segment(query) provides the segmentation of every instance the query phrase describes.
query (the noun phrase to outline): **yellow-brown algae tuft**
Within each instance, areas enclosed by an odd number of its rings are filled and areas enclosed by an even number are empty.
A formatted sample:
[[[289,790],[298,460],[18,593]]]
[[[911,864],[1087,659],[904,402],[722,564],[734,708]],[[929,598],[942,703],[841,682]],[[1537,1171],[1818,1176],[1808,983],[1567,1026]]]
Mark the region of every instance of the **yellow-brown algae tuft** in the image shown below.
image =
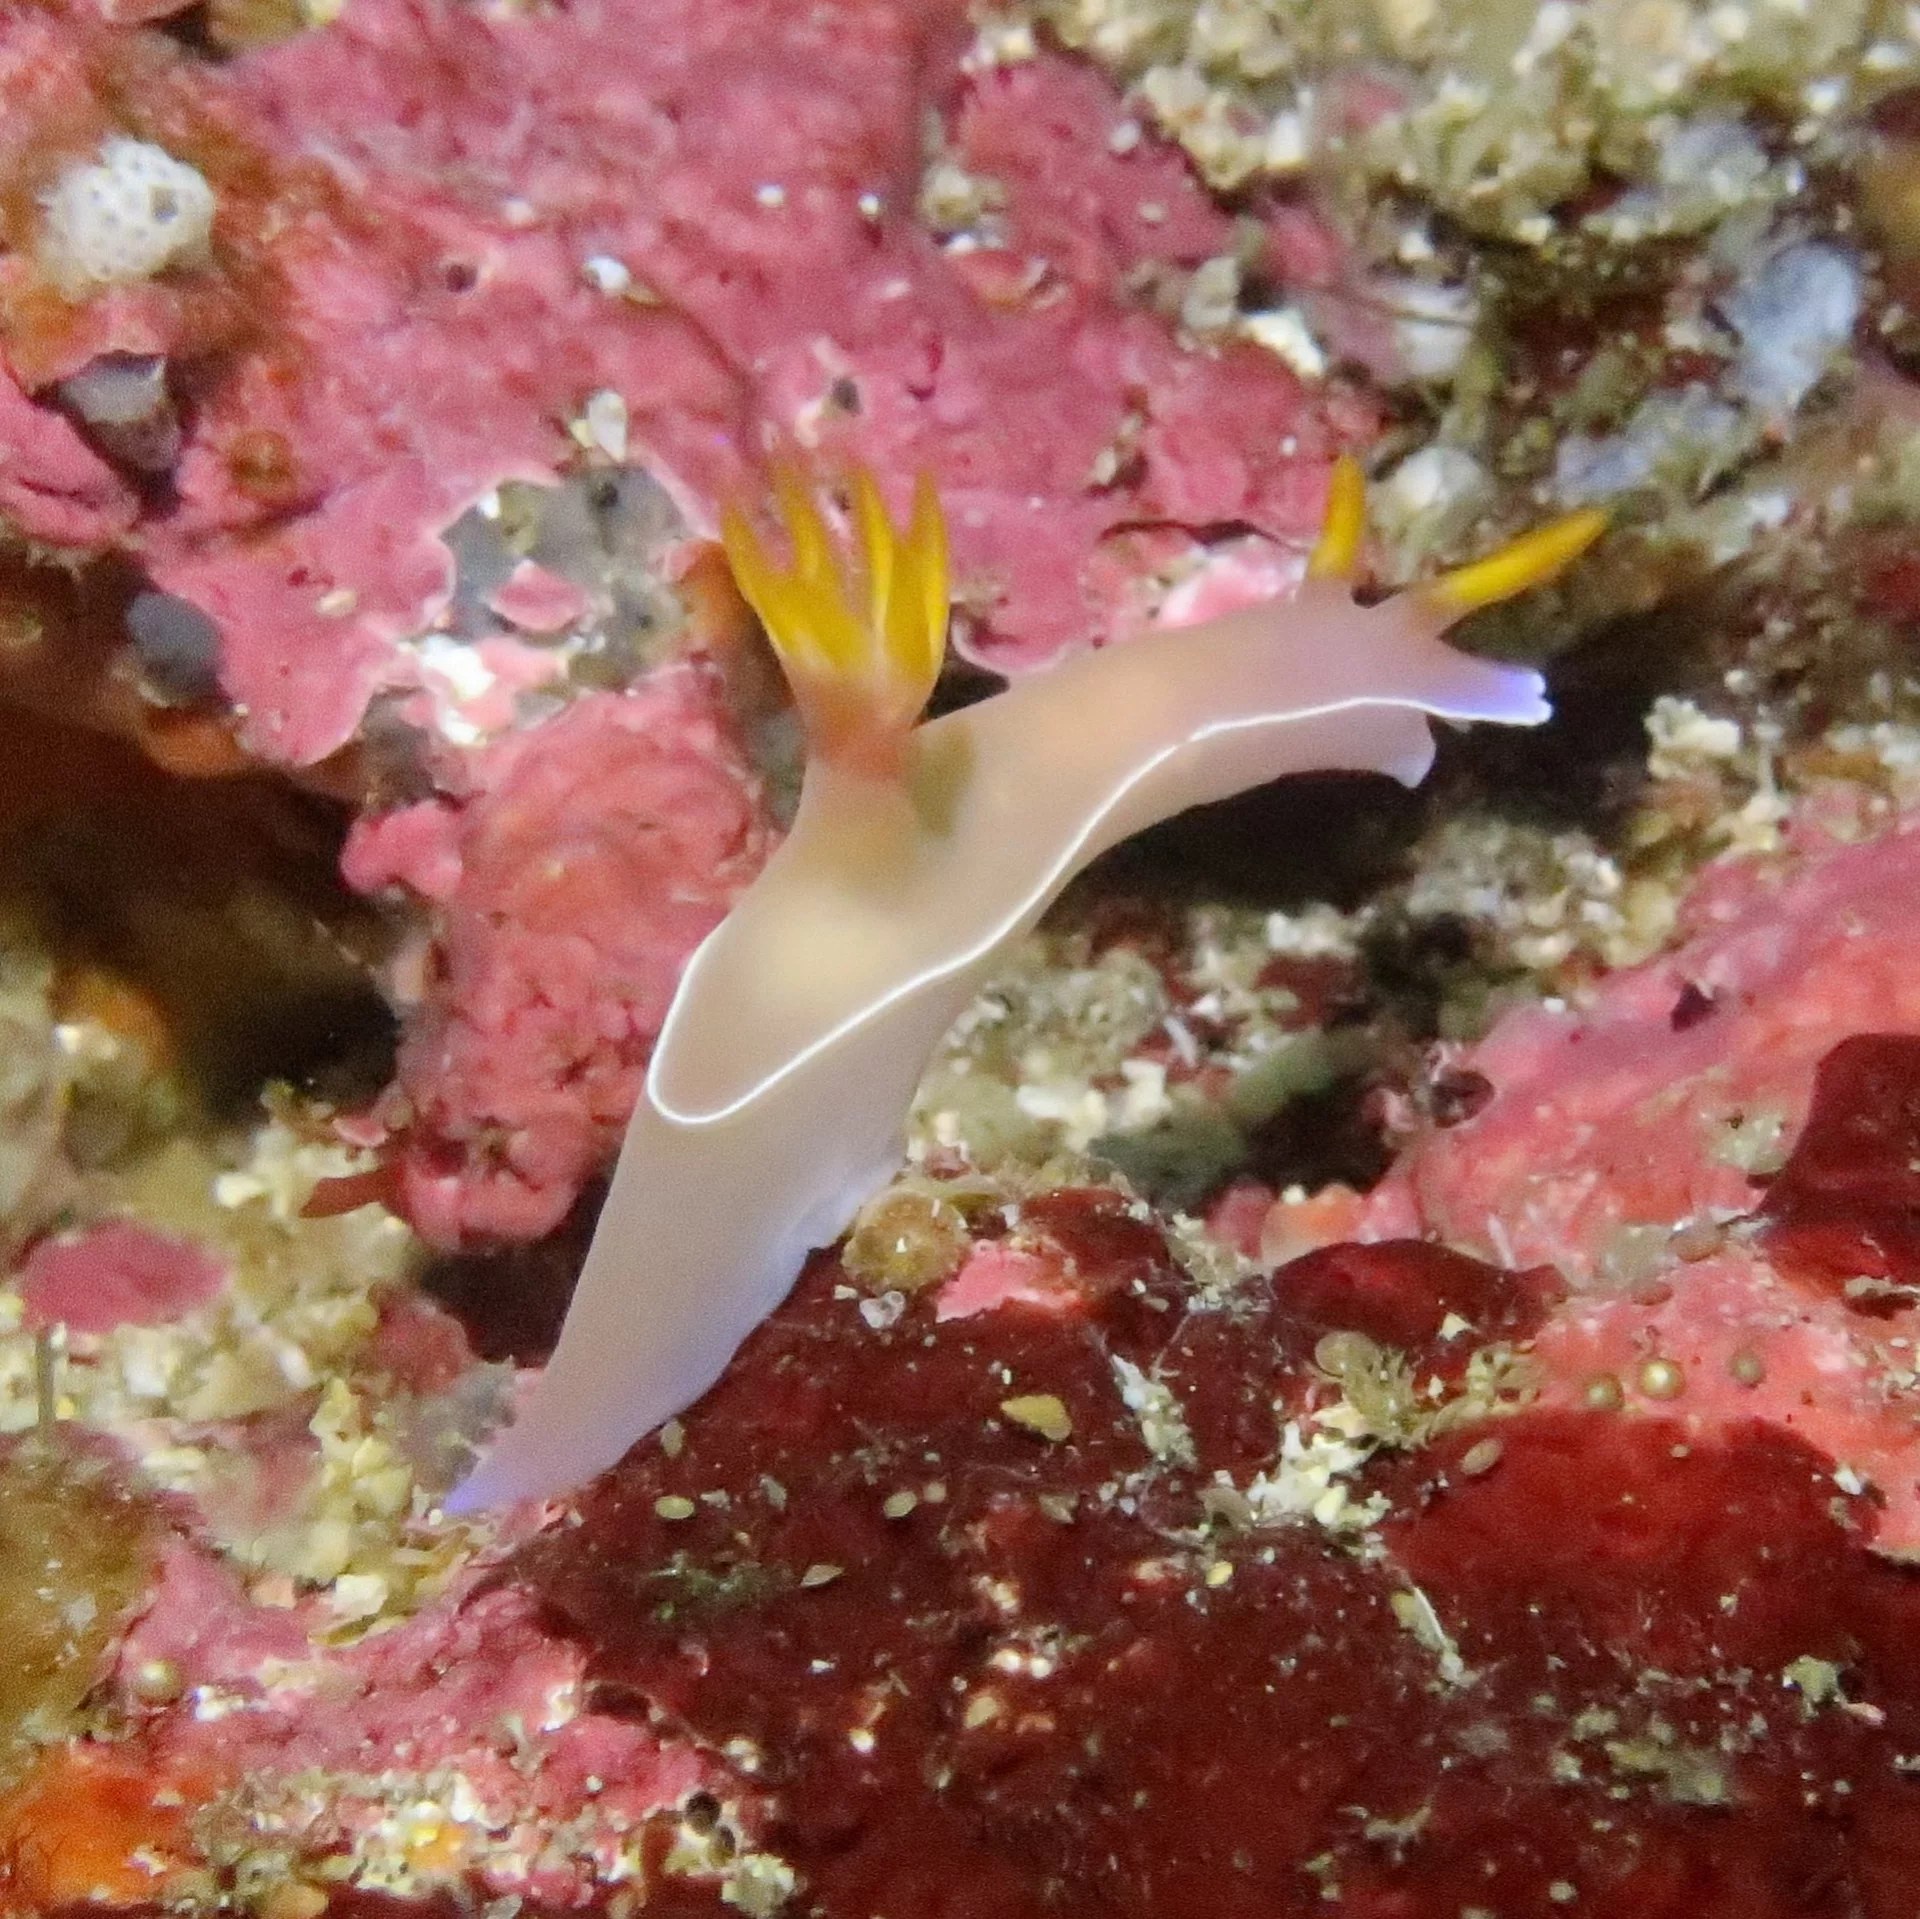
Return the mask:
[[[40,1742],[78,1729],[82,1711],[125,1619],[144,1593],[157,1533],[152,1511],[120,1486],[105,1463],[35,1439],[25,1439],[0,1452],[0,1624],[8,1652],[0,1681],[0,1779],[10,1778]]]

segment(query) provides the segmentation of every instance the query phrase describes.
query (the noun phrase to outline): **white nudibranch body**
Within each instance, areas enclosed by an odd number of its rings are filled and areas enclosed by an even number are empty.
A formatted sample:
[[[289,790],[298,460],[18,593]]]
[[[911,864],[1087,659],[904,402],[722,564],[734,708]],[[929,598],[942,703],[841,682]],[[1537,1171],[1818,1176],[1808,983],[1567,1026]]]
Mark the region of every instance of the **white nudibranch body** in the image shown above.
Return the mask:
[[[1294,772],[1362,768],[1417,783],[1433,759],[1430,719],[1531,725],[1548,714],[1538,674],[1464,656],[1440,638],[1461,613],[1547,577],[1599,533],[1599,515],[1579,514],[1435,585],[1362,609],[1348,588],[1363,518],[1358,469],[1342,465],[1316,563],[1298,597],[1083,655],[976,705],[915,726],[940,664],[947,613],[943,527],[925,486],[905,537],[896,535],[864,475],[852,487],[863,562],[852,592],[822,520],[793,480],[781,482],[794,568],[777,573],[738,517],[726,529],[735,572],[781,654],[807,723],[811,752],[794,827],[753,886],[691,959],[662,1032],[560,1340],[529,1405],[452,1499],[457,1509],[569,1491],[706,1391],[743,1340],[787,1294],[810,1250],[831,1243],[899,1160],[904,1116],[930,1056],[1013,939],[1031,928],[1068,880],[1102,851],[1162,818]]]

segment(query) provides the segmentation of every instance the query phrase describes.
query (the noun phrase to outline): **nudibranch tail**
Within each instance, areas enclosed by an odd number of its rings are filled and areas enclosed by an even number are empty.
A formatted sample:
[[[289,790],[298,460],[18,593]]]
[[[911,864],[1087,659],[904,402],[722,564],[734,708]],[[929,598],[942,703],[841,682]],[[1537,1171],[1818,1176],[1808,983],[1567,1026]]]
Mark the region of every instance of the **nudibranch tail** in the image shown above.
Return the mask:
[[[744,513],[730,507],[722,514],[722,539],[737,582],[765,628],[795,694],[812,746],[829,757],[890,762],[924,708],[944,658],[948,611],[946,529],[933,484],[921,476],[905,531],[896,530],[871,473],[856,467],[849,483],[849,515],[857,551],[844,555],[798,472],[783,465],[774,472],[774,486],[791,554],[786,570],[771,560]]]

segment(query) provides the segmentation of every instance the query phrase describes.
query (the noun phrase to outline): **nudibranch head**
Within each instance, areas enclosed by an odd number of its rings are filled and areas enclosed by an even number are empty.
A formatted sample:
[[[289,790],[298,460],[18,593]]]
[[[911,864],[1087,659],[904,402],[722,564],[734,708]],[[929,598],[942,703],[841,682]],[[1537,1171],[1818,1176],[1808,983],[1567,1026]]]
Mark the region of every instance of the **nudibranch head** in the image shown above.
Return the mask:
[[[745,515],[731,506],[722,515],[723,542],[737,583],[768,633],[795,695],[812,748],[827,756],[887,772],[897,768],[905,740],[924,708],[943,663],[948,618],[946,530],[933,484],[922,476],[905,530],[896,530],[870,472],[856,467],[850,476],[848,510],[856,551],[844,554],[798,474],[784,465],[774,471],[775,490],[791,552],[785,570],[771,560]]]

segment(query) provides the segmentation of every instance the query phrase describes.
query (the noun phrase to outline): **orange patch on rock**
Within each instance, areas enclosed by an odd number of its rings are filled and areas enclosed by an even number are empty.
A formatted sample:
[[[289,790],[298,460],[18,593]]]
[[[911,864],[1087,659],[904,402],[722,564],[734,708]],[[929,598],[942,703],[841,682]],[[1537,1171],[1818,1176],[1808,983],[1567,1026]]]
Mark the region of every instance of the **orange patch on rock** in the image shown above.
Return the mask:
[[[214,1782],[204,1774],[168,1777],[138,1748],[78,1744],[50,1750],[20,1786],[0,1801],[0,1892],[9,1911],[48,1912],[79,1905],[124,1906],[145,1904],[163,1896],[168,1878],[199,1860],[189,1829],[194,1808],[207,1798]]]

